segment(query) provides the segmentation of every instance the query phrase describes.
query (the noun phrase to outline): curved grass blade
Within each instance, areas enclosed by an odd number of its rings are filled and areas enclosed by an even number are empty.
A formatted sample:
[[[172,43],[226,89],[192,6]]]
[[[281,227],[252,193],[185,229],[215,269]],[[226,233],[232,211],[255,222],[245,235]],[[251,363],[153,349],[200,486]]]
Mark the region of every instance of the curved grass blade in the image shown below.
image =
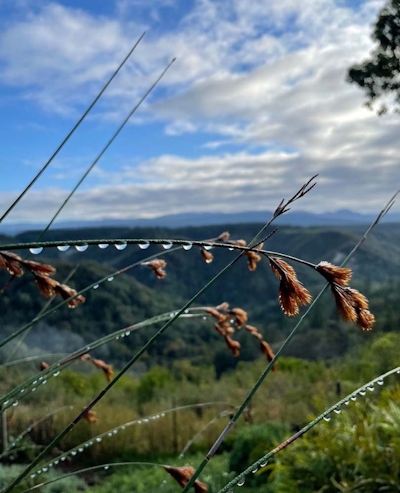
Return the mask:
[[[337,402],[304,427],[264,456],[259,459],[244,471],[236,477],[217,493],[224,493],[228,492],[240,482],[249,474],[254,472],[254,470],[264,467],[271,457],[288,446],[307,432],[322,420],[329,417],[333,412],[359,395],[364,395],[368,388],[375,384],[382,385],[383,380],[396,373],[400,375],[400,367],[397,367],[379,376],[360,387],[356,390]]]

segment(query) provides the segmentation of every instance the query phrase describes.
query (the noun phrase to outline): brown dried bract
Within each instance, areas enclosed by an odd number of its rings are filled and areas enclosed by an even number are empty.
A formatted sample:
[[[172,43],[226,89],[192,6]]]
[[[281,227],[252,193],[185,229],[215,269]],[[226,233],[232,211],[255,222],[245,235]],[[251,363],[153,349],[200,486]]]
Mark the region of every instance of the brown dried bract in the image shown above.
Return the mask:
[[[299,305],[306,305],[311,302],[312,298],[309,292],[297,278],[295,270],[285,261],[277,257],[270,257],[270,264],[273,271],[277,278],[280,279],[279,296],[279,300],[282,311],[288,316],[293,316],[299,314]]]
[[[205,312],[211,315],[220,322],[224,322],[226,321],[228,317],[215,308],[211,307],[207,307],[209,308],[206,308]]]
[[[167,274],[165,270],[164,270],[167,264],[166,260],[160,259],[156,259],[154,260],[149,262],[145,262],[141,265],[145,265],[147,266],[153,270],[158,280],[159,279],[163,279]]]
[[[228,336],[224,336],[225,340],[228,347],[232,353],[234,357],[238,357],[240,354],[241,345],[239,342],[232,339]]]
[[[92,410],[88,410],[83,414],[83,418],[87,420],[89,423],[94,424],[99,422],[99,420],[97,417],[97,412]]]
[[[240,308],[234,308],[228,312],[234,317],[237,327],[240,328],[247,322],[248,318],[247,312],[244,310]]]
[[[363,294],[356,290],[348,287],[344,287],[336,283],[332,283],[331,288],[335,301],[337,309],[341,318],[346,321],[351,321],[355,323],[363,330],[371,331],[375,320],[374,314],[370,313],[368,299]]]
[[[223,311],[228,311],[229,309],[229,304],[228,302],[224,302],[214,308],[218,309],[216,310]]]
[[[4,268],[12,275],[16,277],[21,277],[24,273],[20,263],[22,260],[20,256],[11,252],[2,251],[0,254],[0,268]]]
[[[255,337],[260,340],[264,339],[263,338],[262,334],[260,333],[256,327],[250,325],[246,325],[245,328],[249,333]]]
[[[224,231],[224,232],[220,234],[216,239],[215,237],[215,241],[219,241],[223,243],[226,243],[228,241],[230,237],[230,233],[228,231]]]
[[[111,365],[106,364],[103,360],[92,358],[92,363],[98,368],[103,370],[105,374],[108,381],[109,382],[112,380],[114,373]]]
[[[47,264],[43,264],[38,262],[26,260],[25,259],[22,263],[26,269],[27,269],[32,273],[36,275],[47,276],[54,274],[57,270],[52,266]]]
[[[45,297],[50,297],[56,294],[56,289],[59,285],[58,281],[55,280],[49,277],[40,275],[36,275],[35,278],[35,282],[38,288],[40,293]]]
[[[213,260],[213,255],[211,252],[204,249],[201,249],[200,252],[202,257],[205,261],[207,263],[211,263]]]
[[[40,371],[42,371],[49,368],[49,364],[43,361],[42,363],[41,361],[40,367]]]
[[[265,341],[261,341],[260,346],[261,353],[266,355],[268,362],[270,362],[274,359],[275,355],[272,350],[271,346]],[[274,371],[276,370],[275,365],[272,367],[272,371]]]
[[[186,485],[195,472],[194,468],[190,466],[177,467],[169,466],[164,465],[163,467],[178,483],[183,489]],[[198,480],[194,481],[194,489],[196,493],[207,493],[208,489],[206,485]]]
[[[326,280],[331,283],[336,283],[342,286],[346,286],[350,280],[352,276],[352,270],[348,268],[339,267],[329,263],[330,262],[322,261],[316,266],[316,270],[325,277]]]
[[[247,251],[245,254],[247,258],[248,264],[248,269],[251,271],[255,271],[257,267],[257,263],[261,260],[261,256],[255,252],[251,251]]]
[[[65,300],[77,294],[76,290],[64,284],[59,284],[55,290],[58,295],[59,295]],[[69,308],[75,308],[82,303],[86,302],[86,298],[82,295],[78,295],[67,303]]]

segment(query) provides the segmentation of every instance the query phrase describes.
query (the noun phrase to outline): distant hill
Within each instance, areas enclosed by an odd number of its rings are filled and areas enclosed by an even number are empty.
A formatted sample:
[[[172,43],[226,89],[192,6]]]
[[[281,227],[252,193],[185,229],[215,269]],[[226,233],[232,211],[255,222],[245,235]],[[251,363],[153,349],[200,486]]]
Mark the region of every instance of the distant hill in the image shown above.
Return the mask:
[[[143,250],[132,244],[121,252],[110,246],[105,251],[93,246],[81,253],[72,248],[63,253],[54,248],[35,256],[35,260],[49,261],[58,268],[57,278],[61,281],[74,266],[80,266],[71,283],[79,289],[116,270],[158,252],[165,253],[167,277],[158,281],[148,267],[139,267],[89,293],[87,303],[75,310],[61,309],[34,330],[27,340],[28,352],[33,348],[51,349],[51,342],[56,332],[58,342],[69,336],[68,350],[76,338],[85,344],[100,336],[169,309],[178,309],[235,256],[235,252],[213,249],[214,261],[207,265],[196,248],[186,251],[167,252],[156,246]],[[365,292],[371,299],[371,307],[377,317],[377,330],[392,330],[400,325],[399,300],[400,286],[400,223],[378,225],[350,263],[354,271],[352,286]],[[248,311],[251,324],[258,326],[268,340],[277,344],[293,327],[296,320],[282,316],[277,299],[278,281],[273,275],[266,259],[259,262],[256,272],[249,272],[244,258],[198,300],[202,305],[214,305],[227,301]],[[317,263],[323,259],[339,265],[365,231],[366,226],[326,227],[298,227],[282,226],[264,246],[271,250],[285,253]],[[373,336],[359,331],[355,326],[342,323],[337,315],[332,297],[328,292],[304,323],[300,335],[294,339],[287,353],[308,358],[330,358]],[[150,364],[167,362],[172,358],[188,358],[197,363],[212,363],[220,353],[226,354],[225,343],[218,335],[210,322],[182,321],[169,330],[142,361]],[[225,230],[230,231],[232,239],[251,239],[262,224],[226,224],[221,226],[187,227],[175,229],[159,228],[99,228],[49,231],[45,236],[47,240],[94,238],[166,238],[197,239],[214,237]],[[19,327],[34,317],[44,302],[26,275],[13,283],[4,295],[0,296],[0,321],[3,333]],[[139,331],[122,343],[117,341],[99,353],[100,357],[109,358],[119,363],[126,360],[156,329],[152,328],[145,331]],[[302,281],[314,296],[323,284],[321,278],[310,269],[292,263]],[[243,346],[242,357],[251,360],[259,355],[258,346],[241,332],[238,337]],[[39,231],[28,231],[13,237],[0,236],[0,243],[32,241],[37,238]],[[0,281],[4,283],[8,276],[3,271]]]
[[[271,217],[272,211],[249,211],[238,213],[188,213],[162,216],[149,219],[134,219],[120,220],[108,219],[92,221],[63,221],[55,224],[58,229],[71,229],[117,227],[160,227],[175,228],[193,226],[199,226],[233,224],[260,223],[265,222]],[[311,226],[341,226],[371,223],[375,219],[375,214],[360,214],[344,209],[329,213],[313,213],[302,211],[293,211],[280,217],[276,224],[306,227]],[[13,235],[25,231],[33,229],[44,229],[45,224],[16,223],[8,225],[1,225],[0,233]],[[384,222],[400,222],[400,214],[391,213],[384,218]]]

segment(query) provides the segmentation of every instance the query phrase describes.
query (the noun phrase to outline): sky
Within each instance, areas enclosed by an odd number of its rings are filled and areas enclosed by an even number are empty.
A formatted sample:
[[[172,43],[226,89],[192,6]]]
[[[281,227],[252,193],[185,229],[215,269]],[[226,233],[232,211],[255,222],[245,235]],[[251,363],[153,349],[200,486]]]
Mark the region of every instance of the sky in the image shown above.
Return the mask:
[[[380,117],[364,106],[365,98],[360,88],[345,82],[348,67],[365,59],[374,47],[370,35],[383,0],[333,0],[109,0],[103,3],[96,0],[0,0],[0,211],[4,211],[41,168],[143,32],[145,36],[103,97],[38,181],[3,223],[48,221],[124,119],[173,58],[177,58],[160,83],[140,107],[58,217],[60,221],[79,220],[148,218],[171,214],[195,212],[238,212],[274,209],[283,197],[287,198],[312,176],[318,172],[318,186],[294,207],[315,213],[345,209],[361,213],[377,213],[400,186],[399,114]]]

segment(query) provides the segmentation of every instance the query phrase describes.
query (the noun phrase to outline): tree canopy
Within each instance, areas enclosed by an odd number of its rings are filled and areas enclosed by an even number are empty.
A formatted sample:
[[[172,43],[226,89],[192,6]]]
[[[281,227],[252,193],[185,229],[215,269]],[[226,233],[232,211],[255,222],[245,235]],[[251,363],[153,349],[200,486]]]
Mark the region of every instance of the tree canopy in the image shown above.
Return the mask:
[[[367,93],[367,106],[372,108],[374,103],[379,101],[380,103],[377,109],[378,114],[386,113],[390,108],[399,113],[400,109],[400,0],[391,0],[380,10],[372,35],[372,39],[377,42],[377,46],[371,54],[371,57],[360,64],[356,64],[351,67],[348,72],[348,81],[359,85]]]

